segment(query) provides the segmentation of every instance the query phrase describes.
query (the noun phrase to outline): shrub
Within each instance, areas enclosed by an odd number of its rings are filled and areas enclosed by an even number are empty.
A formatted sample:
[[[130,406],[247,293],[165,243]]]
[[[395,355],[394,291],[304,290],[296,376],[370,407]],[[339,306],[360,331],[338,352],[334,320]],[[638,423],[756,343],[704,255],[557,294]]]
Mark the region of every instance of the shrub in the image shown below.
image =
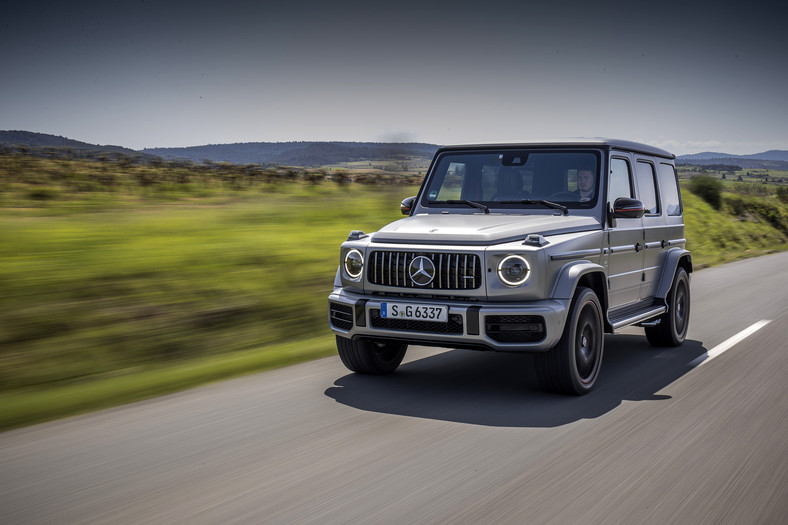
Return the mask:
[[[726,208],[735,216],[748,220],[762,221],[767,223],[777,230],[784,234],[788,234],[788,215],[784,213],[779,204],[770,200],[757,197],[748,197],[732,195],[726,195],[724,199]]]
[[[30,199],[43,201],[56,199],[59,195],[56,189],[49,188],[37,188],[29,191],[27,195]]]
[[[780,186],[779,188],[778,186],[776,193],[779,200],[784,203],[788,203],[788,186]]]
[[[689,190],[696,195],[700,197],[715,209],[720,209],[721,203],[722,203],[721,194],[723,185],[720,181],[712,177],[704,175],[700,175],[691,179],[689,186]]]

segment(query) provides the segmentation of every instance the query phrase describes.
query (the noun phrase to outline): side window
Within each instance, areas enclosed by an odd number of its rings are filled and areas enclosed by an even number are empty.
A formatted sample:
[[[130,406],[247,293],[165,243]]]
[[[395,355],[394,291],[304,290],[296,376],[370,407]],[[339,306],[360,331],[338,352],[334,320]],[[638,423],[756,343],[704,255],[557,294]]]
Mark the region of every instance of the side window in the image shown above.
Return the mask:
[[[608,202],[612,204],[618,197],[633,197],[629,164],[625,159],[617,158],[611,159],[610,170],[608,198]]]
[[[453,200],[462,199],[461,195],[463,186],[463,182],[466,174],[466,165],[462,163],[451,162],[448,168],[439,194],[433,197],[432,193],[429,195],[432,200]]]
[[[658,171],[658,174],[662,199],[668,215],[673,216],[678,216],[682,214],[682,208],[675,169],[671,164],[660,163]]]
[[[651,163],[638,161],[636,171],[639,193],[639,197],[645,206],[647,215],[654,215],[659,214],[659,209],[656,190],[656,183],[654,167]]]

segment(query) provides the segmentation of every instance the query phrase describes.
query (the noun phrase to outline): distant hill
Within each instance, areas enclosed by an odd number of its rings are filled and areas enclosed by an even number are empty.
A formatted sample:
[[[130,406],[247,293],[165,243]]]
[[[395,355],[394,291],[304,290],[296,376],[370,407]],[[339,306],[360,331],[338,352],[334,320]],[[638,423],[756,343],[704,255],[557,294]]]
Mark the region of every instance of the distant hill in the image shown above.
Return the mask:
[[[402,159],[412,157],[432,158],[438,146],[433,144],[415,143],[332,142],[331,142],[255,142],[185,147],[181,148],[148,148],[141,151],[145,153],[160,156],[166,159],[183,159],[199,162],[206,160],[239,164],[276,164],[298,166],[314,166],[366,160]]]
[[[75,152],[95,152],[122,153],[130,155],[141,155],[137,151],[119,146],[109,145],[97,145],[48,134],[24,131],[4,131],[0,130],[0,144],[9,147],[20,148],[18,147],[35,148],[56,148],[62,150],[71,150]]]
[[[0,149],[37,155],[55,156],[74,155],[81,157],[96,157],[110,155],[126,155],[148,160],[159,157],[169,160],[187,160],[199,163],[206,161],[240,164],[272,164],[310,167],[344,162],[394,160],[413,158],[431,159],[437,149],[438,145],[419,143],[328,142],[263,142],[208,145],[177,148],[149,148],[137,151],[119,146],[91,144],[54,135],[24,131],[0,131]]]
[[[713,152],[705,152],[694,154],[684,155],[677,157],[680,160],[704,160],[727,159],[765,160],[770,161],[779,161],[788,162],[788,151],[782,150],[770,150],[761,153],[746,155],[737,155]]]
[[[178,148],[149,148],[138,151],[114,145],[97,145],[48,134],[24,131],[0,131],[0,149],[19,151],[30,148],[36,150],[35,154],[60,155],[76,155],[84,157],[94,157],[108,154],[132,156],[150,160],[157,156],[170,160],[187,160],[200,163],[206,160],[214,162],[226,162],[234,164],[272,164],[309,167],[357,161],[398,160],[415,157],[430,160],[439,146],[425,143],[328,142],[259,142],[207,145]],[[735,155],[718,152],[704,152],[677,157],[677,163],[696,165],[735,165],[747,169],[771,169],[788,170],[788,150],[772,150],[750,155]]]
[[[723,153],[711,152],[700,152],[702,153],[683,155],[677,156],[677,160],[685,161],[706,160],[710,160],[715,159],[732,157],[733,155]]]
[[[681,164],[704,165],[719,164],[736,165],[746,169],[773,169],[788,170],[788,151],[782,150],[771,150],[765,152],[747,155],[736,155],[714,152],[705,152],[688,155],[682,155],[677,157],[677,163]]]

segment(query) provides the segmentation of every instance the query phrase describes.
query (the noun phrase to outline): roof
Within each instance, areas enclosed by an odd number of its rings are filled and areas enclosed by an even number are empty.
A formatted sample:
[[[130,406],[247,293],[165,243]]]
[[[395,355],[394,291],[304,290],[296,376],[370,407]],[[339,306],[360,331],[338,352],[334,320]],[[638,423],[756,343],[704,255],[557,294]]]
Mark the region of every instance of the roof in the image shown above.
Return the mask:
[[[641,153],[663,157],[671,159],[676,159],[675,155],[665,150],[646,144],[630,141],[616,139],[598,138],[576,138],[572,139],[565,138],[561,139],[552,139],[511,143],[486,143],[443,146],[437,151],[480,148],[485,149],[528,147],[605,147]]]

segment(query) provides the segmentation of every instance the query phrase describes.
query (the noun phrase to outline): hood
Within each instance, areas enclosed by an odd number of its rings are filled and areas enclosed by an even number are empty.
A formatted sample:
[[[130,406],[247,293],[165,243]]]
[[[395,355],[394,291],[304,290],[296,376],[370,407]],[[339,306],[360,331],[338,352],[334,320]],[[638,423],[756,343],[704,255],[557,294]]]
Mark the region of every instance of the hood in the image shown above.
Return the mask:
[[[456,214],[424,214],[406,218],[393,222],[371,235],[371,242],[402,243],[416,243],[466,245],[488,245],[514,241],[525,238],[528,234],[540,234],[545,236],[572,232],[596,230],[602,228],[599,220],[588,216],[540,215]]]

